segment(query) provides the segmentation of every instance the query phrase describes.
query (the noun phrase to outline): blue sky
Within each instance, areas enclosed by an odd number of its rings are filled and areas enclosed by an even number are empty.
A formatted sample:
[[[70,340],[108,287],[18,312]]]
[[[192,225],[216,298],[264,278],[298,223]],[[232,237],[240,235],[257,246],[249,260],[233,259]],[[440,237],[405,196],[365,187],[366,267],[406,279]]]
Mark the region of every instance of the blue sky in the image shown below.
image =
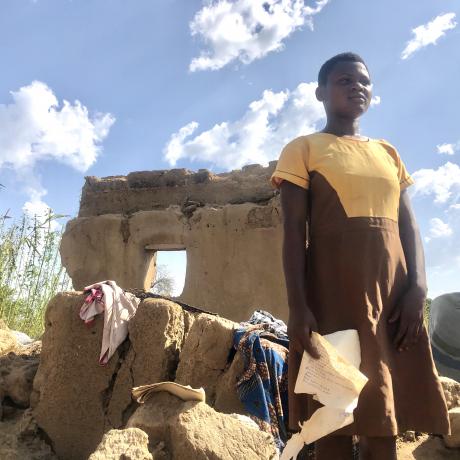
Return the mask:
[[[460,14],[459,0],[366,1],[240,0],[231,1],[165,0],[73,0],[0,0],[0,183],[6,187],[0,192],[0,211],[10,208],[10,214],[17,218],[25,208],[29,213],[50,206],[55,212],[75,216],[85,175],[103,176],[125,174],[134,171],[183,167],[195,170],[203,167],[219,172],[277,158],[281,146],[291,138],[321,128],[324,121],[322,109],[312,98],[318,69],[326,59],[339,52],[351,50],[361,54],[368,64],[374,85],[375,104],[363,118],[361,134],[386,139],[396,146],[417,183],[410,190],[426,249],[430,296],[460,289],[460,126],[459,121],[460,27],[456,25]],[[171,262],[171,271],[179,277],[182,261]]]

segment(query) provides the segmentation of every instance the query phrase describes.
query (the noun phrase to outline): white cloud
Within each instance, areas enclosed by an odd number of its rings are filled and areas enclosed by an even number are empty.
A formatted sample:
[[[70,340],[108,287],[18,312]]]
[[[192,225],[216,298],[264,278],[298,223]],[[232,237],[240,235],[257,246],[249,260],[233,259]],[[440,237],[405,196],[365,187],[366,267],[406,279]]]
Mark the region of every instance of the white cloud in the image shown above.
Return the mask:
[[[312,17],[319,12],[330,0],[317,0],[314,7],[306,6],[304,0],[212,0],[196,13],[190,24],[191,35],[200,37],[207,48],[191,61],[190,71],[205,70],[217,70],[235,60],[247,64],[283,47],[283,41],[297,29],[307,24],[312,30],[313,26]]]
[[[452,144],[445,143],[443,144],[437,145],[437,151],[439,154],[443,154],[454,155],[454,145]]]
[[[60,106],[54,92],[44,83],[36,81],[11,93],[13,101],[10,105],[0,104],[0,168],[5,167],[15,171],[24,184],[28,184],[27,189],[29,199],[24,206],[24,212],[43,211],[47,205],[41,199],[46,193],[34,171],[36,163],[45,159],[55,160],[66,164],[79,171],[84,172],[95,162],[101,150],[101,142],[106,138],[115,119],[111,114],[97,114],[90,116],[87,108],[77,101],[72,104],[64,100]]]
[[[31,217],[37,216],[38,217],[45,217],[52,211],[50,207],[43,201],[39,198],[35,197],[30,197],[30,200],[25,202],[22,209],[24,213]]]
[[[371,99],[370,106],[375,106],[380,105],[381,101],[381,97],[379,96],[373,96]]]
[[[445,35],[445,31],[455,28],[457,24],[454,20],[457,15],[454,13],[446,13],[438,16],[427,24],[418,26],[412,30],[414,36],[411,40],[407,42],[406,46],[401,55],[401,59],[406,59],[418,50],[431,44],[435,45],[439,38]]]
[[[441,154],[454,155],[456,151],[460,150],[460,141],[454,144],[452,143],[445,143],[437,145],[437,150],[438,154]]]
[[[425,241],[428,242],[436,238],[442,238],[450,236],[453,234],[453,231],[449,224],[444,222],[438,218],[431,218],[430,221],[429,236],[425,238]]]
[[[443,212],[443,218],[434,217],[429,220],[428,227],[424,233],[427,273],[429,289],[429,295],[433,297],[452,290],[458,290],[458,275],[460,268],[460,167],[456,164],[448,162],[436,169],[423,169],[416,171],[413,175],[416,183],[410,188],[416,207],[418,200],[422,200],[421,204],[425,213],[430,207],[429,199],[431,199],[437,210]]]
[[[415,182],[414,186],[411,187],[413,196],[420,195],[433,195],[435,203],[439,204],[448,202],[452,197],[456,198],[460,193],[460,167],[456,164],[448,162],[436,169],[423,169],[416,171],[413,175]]]
[[[48,204],[41,199],[47,194],[46,190],[42,188],[36,189],[32,188],[28,188],[29,200],[25,202],[22,208],[23,212],[28,216],[32,218],[37,218],[39,222],[45,222],[46,219],[49,218],[52,211]],[[51,219],[49,222],[49,227],[51,231],[57,231],[61,229],[61,225],[59,221],[55,219]],[[46,228],[44,228],[42,233],[46,233]]]
[[[449,208],[445,210],[443,219],[435,218],[430,219],[429,226],[424,238],[426,254],[426,263],[428,270],[428,275],[431,276],[432,269],[436,269],[439,272],[448,272],[454,268],[460,273],[460,214],[457,209]]]
[[[46,195],[46,191],[44,189],[38,190],[33,189],[29,189],[29,200],[25,202],[22,209],[24,213],[31,217],[37,216],[42,217],[46,216],[50,211],[50,207],[41,199]]]
[[[325,118],[323,106],[317,100],[315,96],[316,82],[300,83],[293,91],[285,90],[276,93],[266,89],[260,99],[252,102],[240,119],[232,122],[224,121],[201,133],[195,134],[199,126],[197,122],[191,122],[172,135],[163,152],[166,160],[173,166],[182,158],[186,158],[191,161],[205,161],[217,166],[232,169],[251,163],[267,164],[271,160],[277,158],[283,146],[289,141],[302,134],[308,134],[317,130],[317,123]]]
[[[171,165],[175,165],[180,158],[184,156],[184,147],[183,145],[186,138],[193,134],[194,131],[198,128],[199,124],[196,122],[191,122],[181,128],[178,132],[172,135],[165,152],[165,157]]]
[[[107,135],[111,126],[115,120],[110,114],[100,114],[90,117],[87,108],[78,101],[72,104],[64,100],[60,109],[56,97],[50,88],[42,82],[34,81],[31,85],[20,88],[17,92],[11,92],[13,103],[9,105],[0,104],[0,167],[7,164],[14,169],[33,166],[37,161],[47,158],[51,158],[67,164],[80,171],[85,172],[96,160],[97,156],[100,152],[100,143]]]

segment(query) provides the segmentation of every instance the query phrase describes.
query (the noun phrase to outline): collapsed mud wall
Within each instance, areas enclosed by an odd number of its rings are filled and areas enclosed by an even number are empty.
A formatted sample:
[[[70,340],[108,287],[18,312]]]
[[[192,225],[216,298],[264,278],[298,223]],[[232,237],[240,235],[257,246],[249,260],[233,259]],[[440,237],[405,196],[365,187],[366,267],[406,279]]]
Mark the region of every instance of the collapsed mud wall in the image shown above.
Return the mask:
[[[156,171],[132,173],[125,177],[87,178],[82,193],[79,217],[70,221],[67,225],[61,247],[62,261],[72,279],[74,288],[78,290],[89,284],[106,279],[115,279],[122,288],[139,288],[148,290],[155,276],[156,252],[162,250],[185,250],[187,255],[185,287],[178,300],[210,309],[236,321],[246,320],[256,308],[264,308],[286,320],[287,305],[281,259],[282,224],[279,199],[269,184],[269,178],[275,166],[273,161],[267,168],[257,165],[246,166],[241,170],[215,175],[204,169],[195,173],[185,170]]]
[[[230,362],[234,330],[237,324],[229,320],[204,313],[190,313],[175,303],[160,299],[147,299],[141,302],[135,316],[129,323],[129,336],[117,350],[106,366],[100,366],[98,362],[102,338],[103,315],[97,317],[92,327],[85,326],[78,313],[84,299],[82,293],[60,293],[49,303],[46,314],[40,366],[34,380],[31,404],[37,423],[49,439],[57,455],[68,460],[86,459],[95,449],[107,431],[124,427],[137,405],[131,398],[131,389],[136,386],[163,381],[173,381],[206,389],[207,403],[219,411],[230,413],[245,413],[236,393],[236,377],[241,373],[242,363],[236,360]]]
[[[273,439],[252,420],[245,417],[245,410],[237,395],[236,382],[245,375],[242,353],[232,350],[233,331],[237,324],[222,318],[188,309],[164,299],[147,299],[140,304],[137,314],[129,323],[129,335],[106,366],[99,366],[98,361],[102,335],[102,314],[91,327],[85,326],[78,314],[83,298],[82,293],[61,293],[50,302],[46,315],[46,325],[42,350],[40,340],[24,347],[15,341],[13,333],[0,323],[0,458],[28,460],[84,459],[99,446],[89,460],[130,458],[134,460],[181,460],[185,458],[231,460],[241,459],[270,460],[277,458]],[[426,460],[459,459],[460,435],[460,383],[442,376],[441,381],[449,410],[452,434],[443,438],[407,431],[398,440],[398,458]],[[145,404],[139,405],[131,399],[131,386],[167,379],[205,389],[206,402],[184,401],[164,392],[152,395]],[[38,370],[32,386],[32,379],[39,364]]]

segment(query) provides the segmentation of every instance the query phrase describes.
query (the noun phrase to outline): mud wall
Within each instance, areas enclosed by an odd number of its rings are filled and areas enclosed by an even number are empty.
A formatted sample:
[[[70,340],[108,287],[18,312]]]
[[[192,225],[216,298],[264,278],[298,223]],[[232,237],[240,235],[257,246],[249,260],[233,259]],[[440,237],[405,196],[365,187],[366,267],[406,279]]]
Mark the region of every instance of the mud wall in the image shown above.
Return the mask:
[[[279,199],[268,182],[275,165],[271,163],[267,169],[257,164],[217,176],[203,169],[195,173],[185,170],[158,171],[133,173],[125,177],[87,178],[82,194],[79,217],[68,223],[61,246],[62,259],[77,291],[96,281],[113,278],[121,287],[149,289],[155,276],[156,251],[185,249],[187,256],[186,276],[184,289],[178,300],[217,312],[236,321],[246,320],[255,308],[264,308],[285,319],[287,315],[287,305],[281,259],[282,226]]]

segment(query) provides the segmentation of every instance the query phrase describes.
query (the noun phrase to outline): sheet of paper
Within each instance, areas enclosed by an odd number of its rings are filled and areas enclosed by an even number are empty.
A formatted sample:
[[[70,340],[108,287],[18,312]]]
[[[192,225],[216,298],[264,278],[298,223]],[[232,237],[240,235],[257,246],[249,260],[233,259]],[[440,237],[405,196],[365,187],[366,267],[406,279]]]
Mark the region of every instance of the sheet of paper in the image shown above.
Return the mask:
[[[315,411],[309,420],[303,424],[304,428],[300,432],[293,435],[287,443],[279,460],[285,460],[296,459],[299,452],[305,444],[309,444],[330,433],[331,426],[335,426],[334,431],[350,424],[353,422],[353,414],[324,406]],[[310,430],[310,426],[315,428]]]
[[[313,332],[313,339],[320,353],[320,359],[314,359],[309,354],[304,353],[295,387],[295,393],[306,393],[314,395],[314,398],[324,405],[341,409],[346,409],[356,398],[368,379],[359,371],[360,355],[359,338],[356,330],[347,330],[331,334],[333,343],[338,341],[340,349],[335,348],[330,342],[331,338],[327,336],[323,336]],[[358,348],[349,344],[358,344]],[[356,367],[352,362],[359,363]]]
[[[205,392],[203,388],[196,389],[189,386],[190,385],[185,386],[177,383],[168,381],[169,382],[161,382],[135,387],[132,390],[132,396],[136,399],[138,403],[144,403],[149,398],[152,393],[166,391],[180,398],[185,401],[201,401],[205,402]]]
[[[313,333],[313,339],[320,353],[320,359],[314,359],[305,352],[303,356],[295,386],[295,393],[309,393],[324,406],[314,412],[310,419],[302,424],[301,432],[293,436],[288,442],[281,456],[281,460],[295,459],[305,443],[310,443],[353,422],[353,411],[357,405],[359,394],[368,380],[359,370],[361,358],[359,339],[357,330],[347,330],[324,336]]]

